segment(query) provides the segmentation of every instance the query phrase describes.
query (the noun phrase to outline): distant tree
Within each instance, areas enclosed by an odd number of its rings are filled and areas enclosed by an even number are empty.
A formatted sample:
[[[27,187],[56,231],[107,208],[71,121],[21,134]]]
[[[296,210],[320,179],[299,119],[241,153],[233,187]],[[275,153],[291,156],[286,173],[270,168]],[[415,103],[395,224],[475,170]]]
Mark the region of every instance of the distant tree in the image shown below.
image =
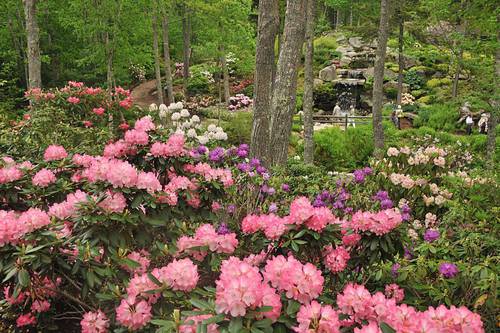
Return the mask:
[[[28,89],[37,88],[42,86],[41,71],[40,39],[40,35],[37,17],[37,0],[23,0],[26,24],[27,44],[28,75]]]
[[[373,99],[373,105],[372,109],[373,119],[373,129],[375,152],[376,156],[381,156],[384,148],[384,135],[382,123],[383,91],[383,84],[387,43],[389,32],[389,0],[381,0],[380,15],[380,20],[378,38],[378,43],[376,53],[376,59],[374,67]]]
[[[305,48],[304,81],[303,112],[304,110],[304,163],[313,164],[314,160],[314,146],[313,133],[314,129],[313,116],[313,101],[314,79],[313,67],[314,45],[315,9],[315,4],[316,0],[308,0],[306,14]]]
[[[167,92],[166,96],[166,100],[167,104],[174,103],[175,101],[173,90],[173,85],[170,50],[169,35],[169,26],[168,5],[165,0],[160,0],[160,6],[162,21],[162,30],[163,50],[164,58],[165,80],[165,88]]]
[[[164,104],[163,92],[161,76],[160,60],[159,43],[158,20],[158,5],[157,0],[153,0],[152,13],[152,20],[153,42],[153,49],[155,73],[157,92],[157,96],[158,104]]]

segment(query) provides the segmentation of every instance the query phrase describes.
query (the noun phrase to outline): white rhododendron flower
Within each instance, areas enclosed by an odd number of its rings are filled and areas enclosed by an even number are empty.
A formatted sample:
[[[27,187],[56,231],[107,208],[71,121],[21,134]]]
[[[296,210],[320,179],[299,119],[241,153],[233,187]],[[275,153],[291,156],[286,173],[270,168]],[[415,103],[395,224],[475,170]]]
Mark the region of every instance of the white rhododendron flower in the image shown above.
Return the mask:
[[[189,117],[190,115],[189,111],[186,109],[182,109],[180,113],[181,117]]]
[[[149,111],[152,112],[156,111],[158,110],[158,106],[154,103],[152,103],[149,107]]]
[[[177,121],[180,120],[181,116],[181,114],[177,112],[176,112],[172,114],[171,118],[173,121]]]
[[[204,136],[198,136],[197,138],[200,144],[204,145],[204,144],[208,143],[209,139],[207,136],[203,135]]]
[[[200,119],[197,115],[193,115],[191,119],[192,122],[196,123],[200,122]]]
[[[217,128],[217,126],[213,124],[210,124],[207,128],[207,130],[211,132],[215,132]]]
[[[193,138],[197,136],[196,130],[194,129],[189,129],[186,134],[188,137]]]

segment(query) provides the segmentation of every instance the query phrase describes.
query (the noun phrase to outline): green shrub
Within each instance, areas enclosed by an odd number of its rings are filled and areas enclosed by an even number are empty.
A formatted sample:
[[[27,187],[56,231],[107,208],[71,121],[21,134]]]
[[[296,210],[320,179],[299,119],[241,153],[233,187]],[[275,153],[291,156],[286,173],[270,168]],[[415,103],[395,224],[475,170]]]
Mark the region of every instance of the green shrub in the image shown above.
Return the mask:
[[[409,85],[411,90],[418,90],[422,88],[424,84],[424,78],[417,72],[416,67],[415,67],[405,73],[404,76],[404,83],[405,83]]]
[[[326,36],[321,36],[315,39],[313,43],[314,43],[314,48],[323,48],[335,50],[337,47],[336,37],[332,35],[324,35]]]
[[[346,132],[337,127],[333,127],[317,131],[314,136],[315,146],[315,160],[322,165],[328,170],[351,170],[367,165],[369,159],[373,152],[373,139],[371,126],[359,126],[355,128],[349,128]]]
[[[249,112],[235,112],[229,121],[221,121],[221,126],[228,135],[228,143],[238,145],[241,143],[249,143],[251,136],[253,113]]]
[[[428,96],[423,96],[418,99],[417,101],[422,104],[429,104],[431,102],[432,98],[433,97],[426,95]]]
[[[451,105],[447,104],[436,104],[431,106],[421,109],[416,120],[415,119],[414,125],[417,127],[427,126],[436,130],[452,132],[457,130],[457,123],[459,115],[455,107]]]
[[[422,89],[418,89],[416,90],[412,90],[411,93],[415,98],[418,98],[423,96],[426,92],[426,91]]]
[[[452,82],[453,81],[449,78],[433,78],[426,82],[428,88],[434,88],[446,85],[450,85]]]
[[[335,91],[332,84],[328,83],[325,83],[314,87],[314,107],[326,111],[332,111],[335,105],[336,97]]]
[[[385,95],[390,99],[395,99],[397,96],[398,91],[397,89],[392,87],[387,87],[389,88],[384,88]]]

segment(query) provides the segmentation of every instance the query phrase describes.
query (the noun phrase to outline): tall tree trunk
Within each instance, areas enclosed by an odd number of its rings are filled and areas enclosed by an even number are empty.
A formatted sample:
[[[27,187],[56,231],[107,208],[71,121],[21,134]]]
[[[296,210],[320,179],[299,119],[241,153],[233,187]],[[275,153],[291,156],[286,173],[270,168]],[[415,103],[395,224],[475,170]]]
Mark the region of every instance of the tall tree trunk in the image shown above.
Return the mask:
[[[305,44],[304,85],[303,109],[304,113],[304,162],[310,164],[314,164],[314,149],[313,130],[314,126],[313,119],[313,88],[314,83],[313,64],[314,44],[313,46],[314,34],[315,12],[315,0],[308,0],[307,6],[306,19]]]
[[[397,105],[401,105],[403,86],[403,73],[405,64],[404,63],[403,49],[404,43],[404,17],[403,13],[404,7],[404,0],[400,0],[398,12],[399,35],[398,38],[398,63],[399,67],[398,71],[397,98]]]
[[[111,92],[113,88],[113,76],[114,78],[113,69],[113,49],[111,45],[112,44],[110,40],[109,32],[105,32],[105,48],[106,52],[107,72],[107,86],[109,93],[110,98],[111,96]]]
[[[495,90],[494,99],[492,105],[493,108],[490,117],[488,124],[487,147],[487,152],[488,168],[492,170],[496,170],[495,152],[496,150],[496,128],[498,124],[498,120],[500,111],[499,89],[500,79],[500,48],[497,47],[495,57]],[[497,42],[500,43],[500,29],[497,33]],[[497,25],[500,25],[500,15],[497,15]]]
[[[36,8],[37,0],[23,0],[26,23],[27,45],[28,71],[28,87],[29,89],[41,87],[42,82],[41,77],[41,61],[39,39],[39,28],[36,15],[37,13]]]
[[[341,24],[341,20],[340,18],[341,14],[340,9],[337,9],[336,11],[336,15],[335,28],[336,30],[339,29],[339,28]]]
[[[153,8],[152,24],[153,36],[153,47],[155,67],[155,73],[157,93],[157,98],[158,104],[164,104],[163,92],[161,80],[160,59],[159,47],[158,26],[157,7],[156,4]],[[156,0],[153,1],[156,3]]]
[[[224,46],[221,44],[219,48],[220,54],[220,61],[223,80],[224,99],[226,104],[229,105],[230,94],[229,79],[229,72],[226,59],[225,50]]]
[[[350,4],[349,22],[349,24],[352,28],[353,24],[353,4],[354,0],[352,0]]]
[[[279,28],[279,13],[278,0],[260,0],[259,5],[258,28],[256,54],[256,65],[254,85],[254,109],[250,151],[251,155],[260,159],[266,164],[267,152],[269,144],[269,128],[271,99],[273,87],[273,80],[275,69],[275,56],[274,47]]]
[[[183,43],[183,85],[184,99],[187,101],[189,97],[188,88],[189,71],[191,51],[191,21],[189,13],[189,9],[185,5],[184,10],[182,21]]]
[[[165,87],[167,92],[166,101],[168,105],[175,102],[173,90],[173,84],[171,68],[171,62],[169,42],[169,31],[168,14],[164,4],[161,5],[162,19],[162,26],[163,48],[164,57],[165,77]]]
[[[276,76],[271,103],[270,138],[270,149],[268,152],[268,159],[271,165],[284,165],[287,159],[293,111],[295,107],[296,85],[298,69],[304,36],[305,20],[305,12],[307,0],[288,0],[286,12],[282,46],[277,66]]]
[[[378,44],[376,52],[376,59],[374,67],[373,99],[373,105],[372,109],[373,117],[373,129],[375,152],[375,156],[380,157],[383,155],[384,143],[384,135],[382,123],[383,91],[384,70],[385,64],[386,51],[389,29],[389,0],[381,0],[380,19],[378,37]]]

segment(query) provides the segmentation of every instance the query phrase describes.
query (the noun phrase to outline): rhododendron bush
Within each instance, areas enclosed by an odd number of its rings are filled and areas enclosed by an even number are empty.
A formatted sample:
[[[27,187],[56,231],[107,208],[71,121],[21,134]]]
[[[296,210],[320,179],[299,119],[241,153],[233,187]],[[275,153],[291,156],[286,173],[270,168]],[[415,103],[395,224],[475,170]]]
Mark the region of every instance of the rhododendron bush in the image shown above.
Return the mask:
[[[296,190],[276,177],[256,159],[248,159],[248,145],[224,148],[216,146],[217,135],[206,135],[201,145],[199,135],[189,134],[180,114],[172,129],[159,126],[149,117],[140,118],[117,140],[106,145],[101,155],[93,156],[67,150],[59,145],[48,145],[41,161],[19,161],[5,156],[0,163],[0,259],[3,320],[13,327],[46,329],[56,326],[60,330],[90,332],[124,331],[196,332],[484,332],[481,316],[463,306],[428,304],[417,307],[407,305],[406,289],[395,283],[377,284],[371,273],[405,254],[409,222],[414,220],[411,201],[393,202],[392,193],[376,188],[380,170],[367,168],[336,177],[331,187],[312,195]],[[450,261],[439,269],[445,278],[452,279],[459,273]]]

